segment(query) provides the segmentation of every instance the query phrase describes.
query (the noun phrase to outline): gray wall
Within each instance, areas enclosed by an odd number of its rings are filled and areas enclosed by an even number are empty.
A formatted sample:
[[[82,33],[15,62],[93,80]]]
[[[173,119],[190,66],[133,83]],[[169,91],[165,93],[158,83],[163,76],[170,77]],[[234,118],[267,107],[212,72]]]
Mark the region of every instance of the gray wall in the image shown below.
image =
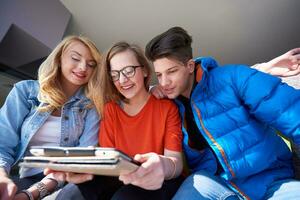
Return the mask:
[[[4,64],[10,67],[18,68],[25,64],[32,62],[48,55],[62,38],[64,34],[71,15],[69,11],[64,7],[60,1],[56,0],[21,0],[23,1],[15,0],[0,0],[0,63]]]
[[[69,21],[71,15],[67,9],[63,6],[59,0],[0,0],[0,41],[2,40],[6,32],[11,24],[14,24],[35,38],[43,43],[52,50],[56,46],[57,42],[61,40],[65,32],[65,29]]]
[[[14,83],[22,79],[35,78],[37,70],[42,61],[61,40],[64,35],[66,28],[71,17],[70,13],[59,0],[0,0],[0,106],[3,102],[5,97],[12,87]]]
[[[89,36],[96,42],[98,47],[102,50],[109,48],[114,42],[121,40],[126,40],[137,43],[143,46],[152,38],[156,35],[175,25],[181,26],[188,30],[194,39],[194,56],[209,55],[216,57],[221,63],[246,63],[251,64],[272,58],[294,47],[300,46],[300,0],[183,0],[89,0],[85,1],[77,0],[61,0],[64,5],[69,9],[73,16],[68,31],[69,34],[83,34]]]

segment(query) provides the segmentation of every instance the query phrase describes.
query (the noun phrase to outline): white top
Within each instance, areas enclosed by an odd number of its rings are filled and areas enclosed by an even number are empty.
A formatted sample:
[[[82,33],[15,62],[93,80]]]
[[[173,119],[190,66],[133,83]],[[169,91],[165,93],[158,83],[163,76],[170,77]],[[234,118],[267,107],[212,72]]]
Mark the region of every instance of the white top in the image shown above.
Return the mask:
[[[32,146],[60,146],[61,130],[61,117],[54,116],[50,115],[43,125],[36,133],[31,139],[26,151],[25,155],[27,156],[31,155],[28,149]],[[21,178],[35,175],[39,173],[43,172],[43,169],[37,168],[25,168],[21,167],[20,169],[21,173],[23,176]]]
[[[297,89],[300,89],[300,74],[298,75],[297,75],[289,77],[284,77],[283,76],[282,81],[293,87]]]

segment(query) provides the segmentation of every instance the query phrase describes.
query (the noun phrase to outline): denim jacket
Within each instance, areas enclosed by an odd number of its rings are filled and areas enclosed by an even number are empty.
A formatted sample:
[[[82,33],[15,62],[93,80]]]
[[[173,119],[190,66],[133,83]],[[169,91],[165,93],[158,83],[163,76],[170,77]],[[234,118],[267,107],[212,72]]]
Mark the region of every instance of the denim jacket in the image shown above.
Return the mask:
[[[0,167],[4,168],[8,174],[13,165],[17,163],[23,156],[32,137],[48,118],[52,111],[44,112],[36,111],[39,106],[46,105],[38,100],[39,85],[38,81],[30,80],[22,81],[16,84],[15,85],[9,94],[3,106],[0,110]],[[84,90],[81,88],[64,104],[61,110],[61,135],[60,146],[85,146],[96,145],[98,142],[99,120],[99,116],[94,107],[90,108],[85,107],[91,103],[89,99],[84,94]]]

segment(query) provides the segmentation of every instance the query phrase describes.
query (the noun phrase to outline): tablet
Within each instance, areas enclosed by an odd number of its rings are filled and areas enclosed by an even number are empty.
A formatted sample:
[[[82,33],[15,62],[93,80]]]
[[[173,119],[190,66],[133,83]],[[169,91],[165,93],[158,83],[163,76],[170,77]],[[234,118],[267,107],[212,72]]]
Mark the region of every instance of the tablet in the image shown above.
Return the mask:
[[[51,147],[50,150],[54,150],[51,154],[48,147],[34,147],[29,151],[35,153],[33,154],[37,156],[28,156],[23,158],[19,164],[19,166],[25,167],[38,168],[47,168],[58,171],[62,171],[80,173],[89,173],[97,175],[118,176],[121,174],[126,174],[135,171],[139,167],[139,163],[136,162],[130,157],[124,153],[116,149],[112,148],[88,147]],[[77,155],[72,154],[75,152],[71,150],[76,150],[76,154]],[[40,151],[34,151],[38,149]]]
[[[112,156],[116,154],[124,154],[122,155],[128,157],[126,154],[114,148],[100,147],[67,147],[47,146],[31,146],[29,150],[32,155],[37,156],[48,156],[52,157],[68,156],[66,157],[73,156]]]

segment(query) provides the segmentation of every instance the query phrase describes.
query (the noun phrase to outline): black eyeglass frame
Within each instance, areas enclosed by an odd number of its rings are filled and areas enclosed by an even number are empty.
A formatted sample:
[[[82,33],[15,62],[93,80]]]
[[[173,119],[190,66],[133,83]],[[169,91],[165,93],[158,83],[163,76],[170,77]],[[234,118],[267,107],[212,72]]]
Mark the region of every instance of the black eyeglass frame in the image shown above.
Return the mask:
[[[131,65],[129,66],[124,67],[120,70],[110,70],[110,77],[113,82],[115,82],[119,80],[120,78],[120,73],[122,73],[126,78],[130,78],[134,77],[134,76],[136,72],[136,68],[140,67],[144,67],[140,65],[133,66],[135,65]],[[127,69],[131,68],[130,69],[132,68],[133,70],[132,72],[130,71],[132,74],[131,73],[128,77],[128,73],[126,76],[125,70]],[[118,74],[117,79],[114,79],[112,75],[112,73],[116,73]]]

